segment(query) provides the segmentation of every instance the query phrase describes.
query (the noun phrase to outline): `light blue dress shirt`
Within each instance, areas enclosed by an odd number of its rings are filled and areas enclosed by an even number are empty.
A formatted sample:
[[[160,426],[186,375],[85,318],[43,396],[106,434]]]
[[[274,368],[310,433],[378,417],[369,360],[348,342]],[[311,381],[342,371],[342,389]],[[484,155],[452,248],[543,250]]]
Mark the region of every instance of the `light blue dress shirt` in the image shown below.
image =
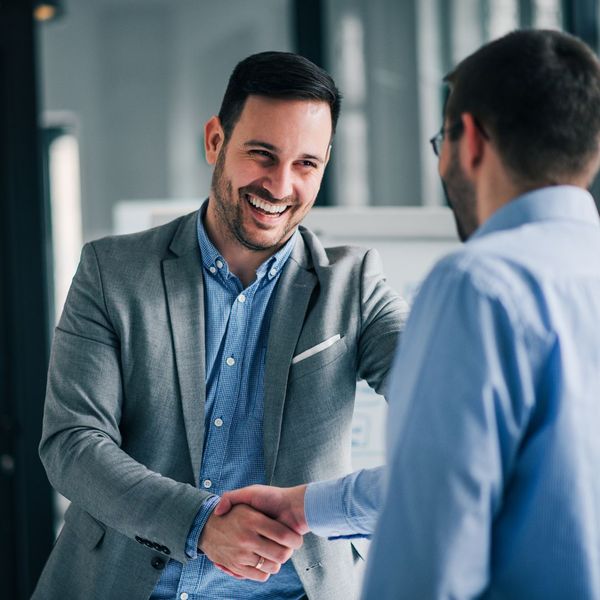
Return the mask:
[[[370,552],[364,597],[368,600],[434,599],[587,600],[600,599],[600,231],[598,215],[590,194],[578,188],[562,186],[536,190],[512,201],[493,214],[462,249],[439,262],[420,289],[397,355],[391,387],[388,433],[388,479],[383,508]]]
[[[382,506],[385,480],[385,470],[382,466],[372,469],[365,469],[349,474],[343,478],[311,483],[307,486],[304,503],[305,517],[311,532],[319,536],[334,539],[340,537],[349,539],[357,537],[370,538],[375,528],[378,516]]]
[[[185,566],[174,560],[169,561],[152,595],[152,600],[182,599],[193,600],[230,600],[235,598],[268,600],[285,599],[296,600],[304,596],[303,587],[291,561],[284,564],[279,572],[264,583],[247,580],[237,580],[219,571],[206,556],[197,553],[197,542],[203,527],[223,492],[256,483],[266,484],[263,454],[263,425],[264,369],[270,319],[270,309],[279,276],[296,242],[297,232],[281,249],[258,268],[255,280],[245,289],[208,237],[203,224],[206,203],[199,212],[197,229],[204,276],[206,376],[205,437],[199,485],[215,494],[202,505],[188,539],[186,552],[192,559]]]

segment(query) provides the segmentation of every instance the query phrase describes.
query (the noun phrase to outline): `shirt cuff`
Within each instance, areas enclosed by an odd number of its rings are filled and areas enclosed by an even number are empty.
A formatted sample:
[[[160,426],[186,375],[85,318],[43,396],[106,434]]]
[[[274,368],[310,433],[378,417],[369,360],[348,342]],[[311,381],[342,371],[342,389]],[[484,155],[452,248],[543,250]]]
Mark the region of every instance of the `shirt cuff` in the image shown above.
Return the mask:
[[[331,480],[320,482],[312,483],[307,486],[304,502],[305,516],[309,528],[315,535],[323,537],[335,537],[342,536],[347,528],[343,498],[343,488],[341,480]]]
[[[371,537],[382,502],[384,482],[384,467],[356,471],[343,478],[308,484],[305,496],[305,516],[308,526],[314,534],[332,539],[341,538]]]
[[[198,554],[203,554],[198,551],[198,542],[203,528],[216,506],[220,500],[220,496],[213,495],[202,504],[195,518],[187,538],[185,551],[187,556],[191,559],[197,558]]]

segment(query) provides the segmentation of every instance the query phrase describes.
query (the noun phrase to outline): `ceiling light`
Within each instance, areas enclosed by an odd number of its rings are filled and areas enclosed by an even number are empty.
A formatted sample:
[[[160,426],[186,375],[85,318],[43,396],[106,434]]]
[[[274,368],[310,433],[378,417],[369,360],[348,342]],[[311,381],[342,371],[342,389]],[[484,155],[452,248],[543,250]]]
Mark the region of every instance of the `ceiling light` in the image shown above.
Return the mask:
[[[42,0],[34,4],[34,18],[39,22],[48,22],[62,15],[63,9],[60,0]]]

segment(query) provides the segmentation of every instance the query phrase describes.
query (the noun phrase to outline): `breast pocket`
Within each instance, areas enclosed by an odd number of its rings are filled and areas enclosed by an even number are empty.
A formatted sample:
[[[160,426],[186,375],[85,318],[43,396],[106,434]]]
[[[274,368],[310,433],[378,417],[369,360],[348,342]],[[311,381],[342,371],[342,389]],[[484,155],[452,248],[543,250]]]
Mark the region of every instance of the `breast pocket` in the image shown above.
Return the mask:
[[[289,375],[289,382],[298,379],[316,371],[326,366],[339,359],[348,349],[344,336],[333,336],[297,354],[293,359]]]

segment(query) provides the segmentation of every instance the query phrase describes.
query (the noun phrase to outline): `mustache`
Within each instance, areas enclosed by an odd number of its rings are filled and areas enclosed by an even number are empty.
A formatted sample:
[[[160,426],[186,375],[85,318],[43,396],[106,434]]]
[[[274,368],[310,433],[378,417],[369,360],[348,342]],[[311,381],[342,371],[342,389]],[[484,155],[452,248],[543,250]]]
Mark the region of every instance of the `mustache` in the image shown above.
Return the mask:
[[[275,198],[269,191],[262,187],[253,185],[248,185],[240,188],[240,194],[247,194],[255,196],[263,200],[270,202],[274,204],[294,204],[294,198],[292,195],[282,198]]]

